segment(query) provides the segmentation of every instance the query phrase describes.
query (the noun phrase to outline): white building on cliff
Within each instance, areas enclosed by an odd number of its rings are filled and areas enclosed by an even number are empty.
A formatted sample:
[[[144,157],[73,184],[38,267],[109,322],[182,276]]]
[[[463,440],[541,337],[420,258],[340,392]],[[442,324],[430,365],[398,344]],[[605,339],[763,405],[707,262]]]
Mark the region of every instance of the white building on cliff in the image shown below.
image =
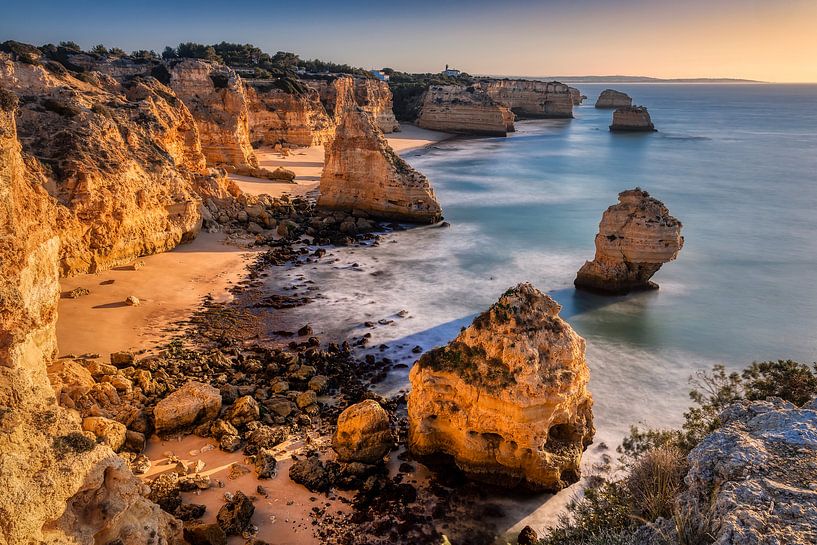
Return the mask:
[[[440,73],[443,75],[447,77],[457,77],[462,73],[460,72],[462,71],[451,68],[450,69],[448,64],[446,64],[445,69]]]

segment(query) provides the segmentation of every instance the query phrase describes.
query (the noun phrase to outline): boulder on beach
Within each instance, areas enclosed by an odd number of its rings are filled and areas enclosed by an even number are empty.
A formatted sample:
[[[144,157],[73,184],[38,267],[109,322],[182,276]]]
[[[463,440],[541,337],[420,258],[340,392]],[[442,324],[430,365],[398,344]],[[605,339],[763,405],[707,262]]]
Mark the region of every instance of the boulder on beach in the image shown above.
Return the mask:
[[[654,132],[656,131],[647,108],[643,106],[629,106],[618,108],[614,111],[612,118],[612,123],[609,127],[610,131],[615,132]]]
[[[506,291],[490,309],[481,314],[448,345],[426,352],[410,372],[411,390],[408,401],[409,429],[408,447],[414,456],[445,459],[449,456],[470,478],[510,488],[517,486],[537,491],[562,489],[579,479],[582,453],[593,437],[592,398],[587,388],[589,371],[585,358],[585,342],[559,315],[560,305],[527,282]]]
[[[214,419],[219,413],[221,409],[221,394],[217,388],[195,381],[189,381],[180,388],[157,403],[154,409],[155,426],[157,433],[167,433],[182,430]]]
[[[585,263],[578,272],[574,283],[576,287],[606,294],[625,294],[632,290],[657,289],[658,285],[649,280],[664,264],[676,258],[684,243],[681,233],[682,223],[672,216],[665,204],[638,188],[619,193],[619,203],[608,208],[603,214],[595,240],[596,251],[594,259]]]
[[[608,109],[631,106],[632,104],[632,98],[625,93],[611,89],[605,89],[599,96],[595,105],[596,108],[604,109]]]
[[[343,411],[338,418],[337,427],[332,444],[334,449],[338,455],[338,459],[345,462],[358,462],[372,464],[381,461],[386,454],[394,447],[394,439],[390,426],[389,415],[377,401],[370,400],[365,401],[352,405]]]

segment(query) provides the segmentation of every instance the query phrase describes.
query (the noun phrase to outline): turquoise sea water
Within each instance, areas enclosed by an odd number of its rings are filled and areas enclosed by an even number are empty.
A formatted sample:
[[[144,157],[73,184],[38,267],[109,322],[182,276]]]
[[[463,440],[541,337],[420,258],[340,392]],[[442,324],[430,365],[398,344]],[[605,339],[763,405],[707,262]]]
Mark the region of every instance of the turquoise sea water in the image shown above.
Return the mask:
[[[653,85],[614,85],[632,96],[636,104],[647,106],[659,132],[652,134],[610,134],[611,111],[592,108],[602,85],[579,86],[589,98],[571,120],[519,121],[516,133],[506,138],[453,140],[423,153],[409,153],[407,160],[432,180],[450,229],[421,228],[387,236],[379,247],[335,250],[336,260],[286,273],[316,280],[326,297],[291,312],[295,321],[311,322],[318,332],[355,335],[369,331],[361,322],[386,318],[395,322],[374,328],[372,344],[389,343],[386,356],[411,365],[414,344],[426,349],[448,341],[510,286],[528,280],[563,304],[562,316],[586,339],[599,440],[615,447],[632,422],[663,426],[677,424],[688,401],[688,376],[717,362],[738,369],[754,360],[790,358],[811,362],[817,359],[817,85]],[[601,297],[576,292],[572,285],[576,270],[595,253],[593,242],[603,210],[616,201],[617,192],[639,185],[664,202],[684,226],[685,245],[677,260],[665,265],[654,278],[661,290],[622,297]],[[407,369],[395,369],[382,389],[392,391],[407,387]],[[394,316],[401,308],[410,311],[407,319]]]

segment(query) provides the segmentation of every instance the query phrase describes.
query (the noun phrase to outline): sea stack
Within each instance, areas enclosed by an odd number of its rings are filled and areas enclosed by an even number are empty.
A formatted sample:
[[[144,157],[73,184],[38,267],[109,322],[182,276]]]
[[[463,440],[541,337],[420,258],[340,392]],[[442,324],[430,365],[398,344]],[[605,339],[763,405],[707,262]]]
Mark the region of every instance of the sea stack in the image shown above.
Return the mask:
[[[512,112],[520,117],[529,118],[573,118],[573,100],[569,86],[556,81],[548,82],[528,80],[498,79],[492,79],[480,82],[479,87],[485,91],[494,101],[509,108]]]
[[[632,104],[632,98],[625,93],[610,89],[605,89],[600,95],[595,105],[596,108],[609,109],[631,106]]]
[[[625,294],[633,290],[657,289],[658,285],[650,280],[664,263],[674,260],[685,242],[681,234],[682,223],[672,216],[664,204],[638,188],[619,193],[619,203],[608,208],[603,214],[595,240],[596,251],[594,260],[586,262],[578,272],[574,283],[576,287],[606,294]]]
[[[428,179],[410,166],[392,150],[383,134],[374,123],[370,115],[352,102],[343,113],[332,142],[326,149],[324,170],[321,177],[319,207],[349,211],[361,210],[378,219],[419,223],[435,223],[441,219],[442,212]]]
[[[612,123],[609,127],[610,131],[615,132],[655,132],[656,130],[651,120],[650,115],[646,107],[642,106],[630,106],[618,108],[613,112]]]
[[[586,98],[587,100],[587,96],[583,94],[580,90],[574,87],[568,87],[574,107],[575,106],[581,105]]]
[[[471,478],[511,488],[520,487],[538,491],[562,489],[579,479],[582,453],[593,437],[592,398],[587,388],[589,372],[585,359],[585,341],[558,315],[561,306],[527,282],[508,290],[489,310],[480,315],[448,345],[426,352],[410,372],[411,390],[408,402],[410,452],[419,457],[448,456]]]
[[[490,136],[507,136],[508,132],[514,132],[514,115],[508,107],[497,102],[482,89],[472,86],[446,85],[448,86],[431,86],[425,93],[417,123],[422,128],[454,133]]]

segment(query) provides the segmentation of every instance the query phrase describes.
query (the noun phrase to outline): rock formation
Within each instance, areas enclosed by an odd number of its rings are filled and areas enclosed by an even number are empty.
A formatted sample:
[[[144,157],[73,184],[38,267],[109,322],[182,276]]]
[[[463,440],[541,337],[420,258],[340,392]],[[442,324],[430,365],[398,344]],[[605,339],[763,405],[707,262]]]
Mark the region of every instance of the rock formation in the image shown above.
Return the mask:
[[[345,462],[358,462],[372,464],[380,461],[394,447],[394,441],[390,427],[389,415],[376,400],[366,400],[346,408],[338,417],[337,428],[333,438],[332,446],[338,455],[339,460]]]
[[[448,345],[425,353],[410,371],[411,390],[408,401],[409,425],[409,448],[416,456],[449,455],[462,470],[475,479],[510,487],[519,485],[536,490],[559,490],[578,480],[581,454],[593,438],[592,399],[587,387],[589,372],[585,359],[585,343],[558,314],[561,307],[549,297],[525,282],[509,290],[487,311],[481,314]]]
[[[581,105],[586,98],[587,100],[587,96],[583,94],[580,90],[574,87],[569,87],[569,90],[574,107],[575,106]]]
[[[245,85],[240,77],[230,67],[199,59],[184,59],[167,63],[166,67],[169,74],[169,85],[192,113],[198,127],[202,148],[208,164],[237,170],[258,168],[258,163],[251,145]]]
[[[720,415],[721,427],[705,438],[688,456],[690,468],[685,480],[687,487],[679,499],[681,510],[700,527],[701,534],[709,535],[711,541],[720,545],[734,545],[783,543],[801,545],[817,543],[817,465],[817,399],[800,408],[777,397],[765,401],[741,402],[729,407]]]
[[[383,133],[390,133],[399,129],[399,125],[396,120],[393,113],[393,100],[391,91],[387,83],[373,79],[348,76],[331,76],[323,78],[307,79],[302,82],[317,91],[328,116],[335,120],[336,124],[340,123],[343,112],[352,104],[356,104],[369,114]]]
[[[647,108],[642,106],[628,106],[617,108],[614,112],[612,118],[612,123],[609,128],[612,132],[652,132],[656,131],[650,117]]]
[[[214,419],[220,413],[222,400],[218,389],[204,383],[193,381],[189,381],[180,388],[160,401],[154,408],[155,425],[157,433],[167,433],[188,428]]]
[[[507,107],[515,114],[520,117],[537,118],[572,118],[573,99],[568,85],[557,82],[547,82],[527,80],[493,79],[480,82],[480,86],[494,101]]]
[[[625,107],[632,105],[632,98],[625,93],[610,89],[602,91],[595,105],[596,108],[601,108],[605,109]]]
[[[38,543],[70,543],[87,545],[116,542],[128,545],[181,543],[181,524],[144,497],[145,488],[127,469],[124,461],[107,446],[97,444],[91,433],[83,433],[78,417],[58,406],[46,372],[46,364],[56,353],[56,319],[60,247],[57,205],[41,186],[44,178],[37,161],[23,156],[15,125],[16,95],[0,87],[0,271],[0,462],[0,542],[12,545]],[[8,64],[4,64],[3,84],[9,81]],[[32,68],[40,82],[49,76]]]
[[[277,80],[258,80],[247,86],[247,98],[250,136],[254,145],[264,145],[273,146],[277,144],[295,146],[308,146],[324,144],[330,142],[334,132],[334,122],[327,114],[316,90],[285,78]]]
[[[134,77],[123,83],[98,73],[71,73],[62,65],[45,57],[35,48],[18,44],[14,49],[3,43],[0,54],[0,84],[22,98],[17,129],[25,150],[44,167],[42,184],[58,202],[61,244],[61,273],[66,274],[92,272],[128,262],[139,256],[170,249],[180,242],[195,236],[201,221],[199,196],[196,191],[197,181],[206,177],[205,162],[199,142],[199,134],[192,116],[171,90],[152,77]]]
[[[428,129],[455,133],[484,135],[489,136],[507,136],[508,132],[514,132],[514,115],[507,106],[499,104],[480,88],[472,86],[446,85],[448,86],[432,86],[426,91],[417,121],[418,126]]]
[[[325,166],[321,177],[318,207],[343,210],[361,210],[377,218],[420,223],[433,223],[441,219],[441,210],[428,179],[410,166],[391,149],[381,131],[377,128],[369,115],[358,106],[354,105],[347,108],[337,128],[335,138],[326,149]]]
[[[637,188],[619,193],[619,203],[608,208],[603,214],[595,240],[596,251],[594,260],[586,262],[578,272],[574,283],[576,287],[611,294],[625,294],[632,290],[659,288],[650,279],[664,263],[675,259],[685,242],[681,234],[682,223],[670,215],[666,205]]]

